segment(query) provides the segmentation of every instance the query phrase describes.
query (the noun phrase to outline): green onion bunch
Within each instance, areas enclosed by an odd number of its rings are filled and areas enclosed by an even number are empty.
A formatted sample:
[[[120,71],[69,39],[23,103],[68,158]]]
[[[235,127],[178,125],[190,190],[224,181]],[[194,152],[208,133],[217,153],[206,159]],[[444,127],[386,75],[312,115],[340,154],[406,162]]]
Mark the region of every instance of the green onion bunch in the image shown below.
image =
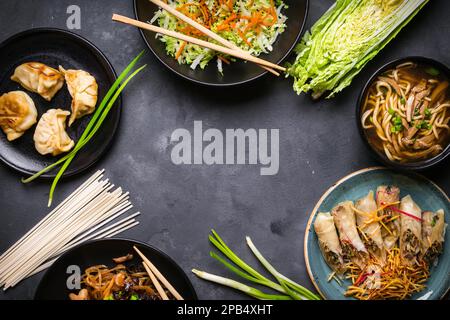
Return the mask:
[[[276,294],[266,293],[258,289],[249,286],[243,283],[227,278],[211,274],[206,272],[193,269],[192,272],[202,279],[206,280],[230,287],[245,293],[254,298],[264,300],[320,300],[319,296],[310,291],[299,284],[279,273],[262,255],[253,243],[250,237],[246,237],[247,244],[252,252],[269,273],[274,277],[277,283],[267,278],[239,258],[226,244],[214,230],[212,230],[212,235],[209,235],[209,240],[225,257],[211,250],[210,255],[222,264],[228,269],[240,277],[256,284],[267,287],[277,292]]]

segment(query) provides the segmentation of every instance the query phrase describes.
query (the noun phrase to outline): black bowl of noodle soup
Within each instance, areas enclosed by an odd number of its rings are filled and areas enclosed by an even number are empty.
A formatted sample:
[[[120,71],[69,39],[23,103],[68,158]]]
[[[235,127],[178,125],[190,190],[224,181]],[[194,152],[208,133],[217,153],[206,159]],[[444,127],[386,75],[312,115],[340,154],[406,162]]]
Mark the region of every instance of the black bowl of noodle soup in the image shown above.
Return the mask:
[[[369,80],[364,87],[359,97],[356,117],[358,126],[362,139],[379,160],[387,165],[398,169],[423,170],[443,162],[450,152],[450,69],[443,64],[432,59],[423,57],[406,57],[390,62],[379,69]]]

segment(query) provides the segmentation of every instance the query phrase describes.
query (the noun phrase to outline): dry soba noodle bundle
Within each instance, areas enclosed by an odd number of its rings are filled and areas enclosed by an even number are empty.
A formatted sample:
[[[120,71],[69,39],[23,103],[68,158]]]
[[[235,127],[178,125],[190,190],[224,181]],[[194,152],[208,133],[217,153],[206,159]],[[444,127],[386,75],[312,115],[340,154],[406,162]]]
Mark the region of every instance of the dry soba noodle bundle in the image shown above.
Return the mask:
[[[400,162],[412,162],[431,158],[439,154],[449,144],[450,132],[449,122],[450,118],[449,109],[450,105],[449,82],[438,70],[430,67],[409,62],[400,65],[378,77],[369,90],[363,108],[362,125],[365,130],[369,141],[377,150],[386,155],[389,160]]]

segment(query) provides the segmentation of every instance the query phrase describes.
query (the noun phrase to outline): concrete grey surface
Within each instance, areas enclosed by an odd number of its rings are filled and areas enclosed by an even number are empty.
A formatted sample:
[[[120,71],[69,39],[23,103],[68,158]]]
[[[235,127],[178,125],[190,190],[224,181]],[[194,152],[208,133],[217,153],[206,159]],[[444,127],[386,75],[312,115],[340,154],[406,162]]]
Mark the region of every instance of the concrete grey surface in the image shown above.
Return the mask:
[[[207,239],[210,228],[215,228],[234,250],[246,260],[256,263],[245,244],[245,235],[251,236],[257,246],[281,272],[312,289],[305,267],[303,255],[303,237],[307,219],[316,202],[327,188],[340,178],[356,170],[377,165],[360,140],[354,118],[356,99],[364,83],[379,66],[393,59],[408,55],[425,55],[450,65],[449,21],[450,1],[431,1],[423,11],[355,80],[351,87],[332,100],[313,102],[305,95],[298,96],[291,90],[291,80],[267,76],[246,86],[226,89],[213,89],[192,84],[168,72],[150,52],[142,60],[150,66],[126,90],[123,96],[122,121],[113,147],[94,168],[76,177],[62,182],[58,187],[55,202],[60,201],[97,169],[104,168],[112,181],[130,191],[135,208],[142,212],[141,225],[122,236],[145,241],[163,250],[177,261],[189,275],[201,299],[245,299],[240,293],[199,280],[189,272],[194,267],[218,274],[229,274],[209,256],[210,246]],[[53,27],[66,28],[66,7],[74,3],[81,7],[81,30],[74,31],[95,43],[108,57],[118,73],[145,45],[137,29],[114,23],[110,19],[113,12],[133,16],[133,1],[41,0],[1,0],[0,5],[0,42],[17,32],[36,27]],[[174,166],[170,160],[170,134],[177,128],[192,129],[194,120],[202,120],[204,126],[224,130],[228,128],[280,128],[280,170],[277,176],[260,176],[258,166]],[[49,183],[44,180],[24,186],[20,181],[21,175],[0,165],[0,253],[7,248],[46,214]],[[42,273],[0,294],[0,299],[31,299]],[[425,173],[448,193],[450,189],[448,161],[444,167]],[[307,28],[332,4],[333,0],[311,1]]]

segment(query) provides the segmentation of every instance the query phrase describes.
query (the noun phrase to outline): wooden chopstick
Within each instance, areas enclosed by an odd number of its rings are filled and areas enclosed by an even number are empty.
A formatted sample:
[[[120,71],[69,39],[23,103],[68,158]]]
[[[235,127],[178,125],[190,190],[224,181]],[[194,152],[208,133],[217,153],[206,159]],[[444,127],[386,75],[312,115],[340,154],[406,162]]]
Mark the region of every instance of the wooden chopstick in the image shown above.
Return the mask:
[[[275,69],[285,72],[286,68],[262,59],[253,56],[245,52],[243,53],[236,50],[225,47],[189,36],[173,31],[169,30],[146,23],[117,14],[113,14],[112,20],[120,22],[126,24],[131,25],[154,32],[162,34],[204,47],[229,55],[245,60],[261,65]]]
[[[185,15],[181,12],[160,0],[148,0],[151,2],[165,10],[173,15],[179,19],[185,22],[206,35],[211,38],[215,40],[224,46],[233,49],[242,53],[248,53],[230,41],[227,40],[215,33],[210,30],[196,21]],[[279,76],[280,74],[274,70],[268,67],[262,65],[261,67],[275,75]]]
[[[133,246],[134,250],[138,253],[143,260],[144,262],[156,276],[158,278],[177,300],[184,300],[183,298],[177,291],[170,283],[159,271],[143,253],[135,246]]]
[[[158,292],[161,296],[163,300],[169,300],[169,299],[163,288],[161,286],[159,282],[156,278],[153,273],[144,261],[142,263],[149,276],[151,280],[155,286]]]

